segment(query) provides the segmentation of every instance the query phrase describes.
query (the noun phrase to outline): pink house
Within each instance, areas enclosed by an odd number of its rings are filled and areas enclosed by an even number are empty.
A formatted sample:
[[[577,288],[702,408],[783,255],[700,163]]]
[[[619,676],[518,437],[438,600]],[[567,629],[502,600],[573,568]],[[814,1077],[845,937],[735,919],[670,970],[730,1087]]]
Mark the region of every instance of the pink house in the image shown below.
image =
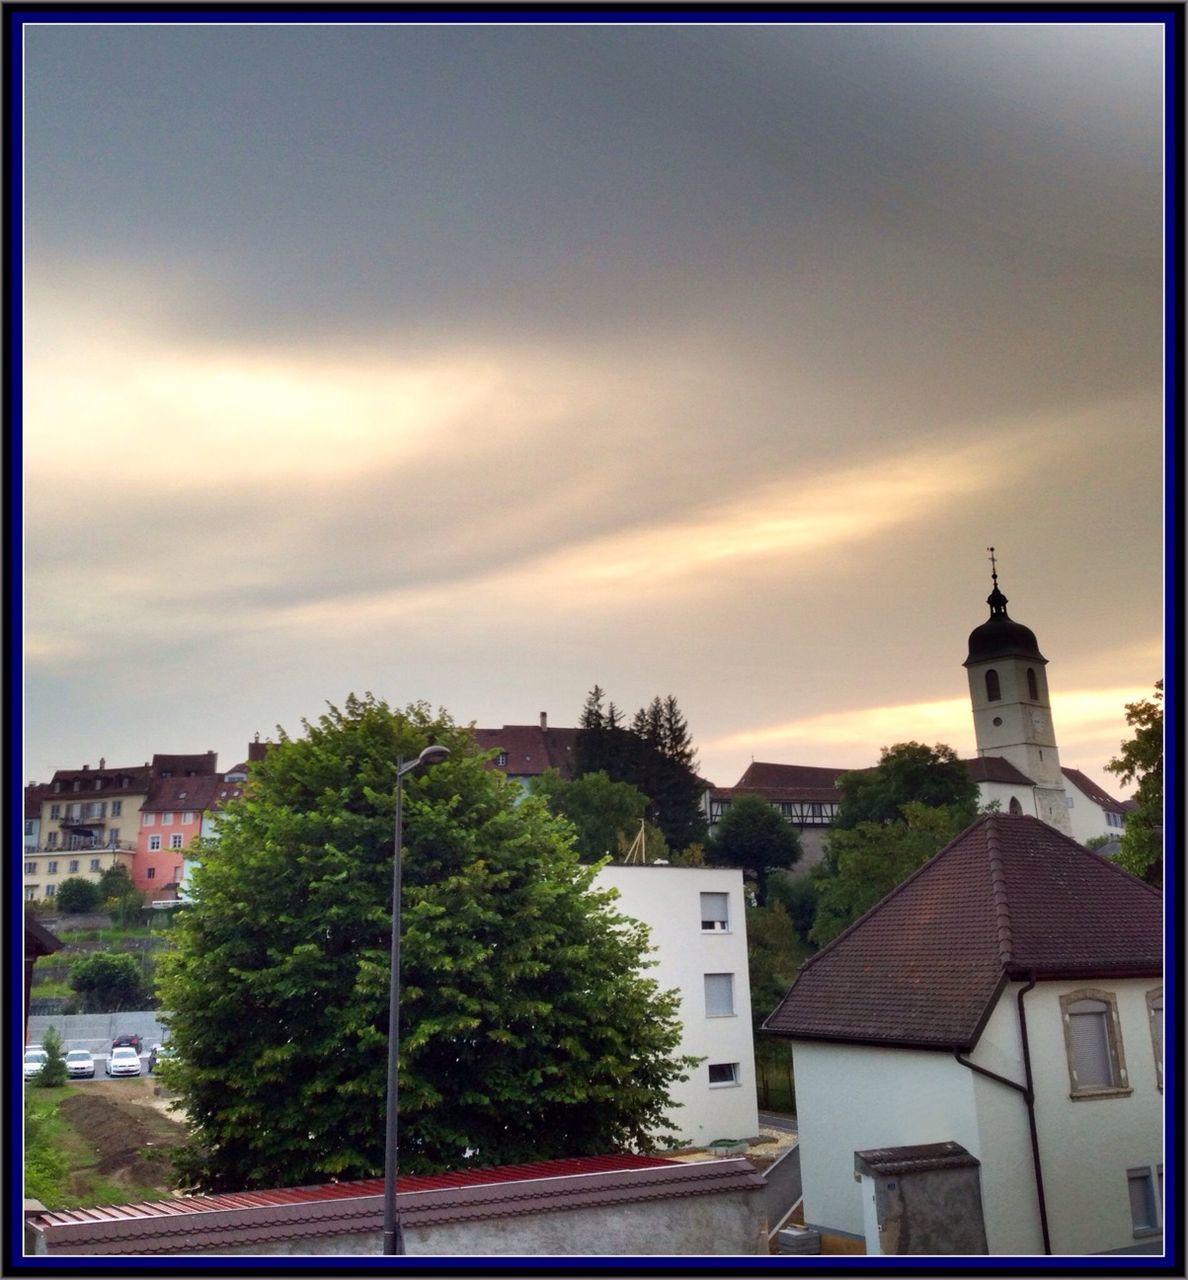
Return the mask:
[[[195,756],[154,755],[148,793],[140,811],[140,823],[132,874],[135,887],[147,893],[150,899],[175,896],[182,877],[184,851],[201,832],[203,811],[212,805],[220,778],[215,771],[216,752]]]

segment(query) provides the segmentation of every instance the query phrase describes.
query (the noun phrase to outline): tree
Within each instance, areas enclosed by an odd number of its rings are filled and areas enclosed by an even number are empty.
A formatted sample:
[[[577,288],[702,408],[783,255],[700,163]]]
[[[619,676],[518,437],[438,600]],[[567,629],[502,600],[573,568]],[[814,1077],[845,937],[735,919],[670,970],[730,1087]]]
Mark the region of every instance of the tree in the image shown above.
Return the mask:
[[[800,940],[807,943],[816,918],[819,893],[816,883],[810,875],[791,875],[784,873],[776,873],[769,878],[768,889],[769,904],[779,903],[787,913]]]
[[[42,1046],[46,1053],[46,1060],[35,1079],[38,1086],[45,1087],[55,1087],[65,1084],[68,1078],[68,1073],[62,1050],[62,1038],[57,1029],[51,1026],[46,1031],[42,1039]]]
[[[629,841],[634,837],[647,806],[647,798],[630,784],[613,781],[602,771],[584,774],[574,779],[563,779],[557,770],[551,769],[529,782],[529,791],[543,798],[551,813],[569,820],[575,828],[575,846],[583,861],[590,862],[616,853],[620,835],[626,834]]]
[[[830,941],[969,825],[965,806],[934,807],[913,800],[902,807],[900,822],[866,821],[851,829],[836,829],[830,833],[827,859],[812,870],[819,897],[815,923],[809,937],[819,947]]]
[[[762,1022],[775,1008],[790,987],[810,950],[798,936],[792,921],[781,903],[772,902],[764,907],[748,908],[746,912],[749,977],[753,1025],[756,1032]]]
[[[1131,739],[1122,743],[1120,755],[1109,762],[1107,769],[1116,774],[1124,784],[1139,782],[1133,797],[1135,804],[1127,816],[1115,862],[1161,889],[1163,874],[1163,769],[1164,747],[1163,718],[1163,680],[1155,683],[1153,698],[1126,705],[1126,721],[1135,731]]]
[[[799,859],[801,852],[799,834],[768,802],[755,795],[742,795],[734,799],[725,811],[709,844],[709,857],[715,864],[742,867],[746,879],[755,881],[757,905],[766,906],[768,873],[772,870],[790,868]]]
[[[647,930],[617,913],[570,845],[572,829],[496,771],[487,769],[470,733],[421,703],[396,712],[369,694],[328,710],[297,739],[282,738],[256,767],[250,798],[227,811],[193,878],[192,901],[175,927],[175,945],[162,960],[160,987],[176,1059],[168,1072],[193,1126],[191,1139],[174,1157],[182,1185],[216,1191],[377,1176],[383,1168],[395,770],[398,757],[412,759],[432,740],[451,750],[444,763],[408,775],[404,785],[400,1070],[401,1170],[415,1172],[651,1147],[664,1127],[669,1088],[692,1064],[674,1055],[680,1040],[677,997],[646,977]]]
[[[125,899],[137,893],[127,867],[124,863],[115,863],[100,875],[98,886],[103,901]]]
[[[900,819],[902,806],[911,801],[934,807],[958,806],[966,815],[966,826],[974,820],[977,812],[978,788],[965,765],[951,748],[943,744],[931,747],[912,741],[882,748],[878,765],[871,769],[851,771],[840,775],[836,784],[841,794],[835,827],[853,828],[864,822],[894,822]]]
[[[101,951],[78,957],[71,966],[69,980],[84,1013],[99,1013],[143,1009],[151,995],[137,960],[129,953],[105,952]]]
[[[92,912],[100,907],[103,899],[98,883],[79,877],[69,877],[60,884],[56,895],[58,911],[68,914]]]

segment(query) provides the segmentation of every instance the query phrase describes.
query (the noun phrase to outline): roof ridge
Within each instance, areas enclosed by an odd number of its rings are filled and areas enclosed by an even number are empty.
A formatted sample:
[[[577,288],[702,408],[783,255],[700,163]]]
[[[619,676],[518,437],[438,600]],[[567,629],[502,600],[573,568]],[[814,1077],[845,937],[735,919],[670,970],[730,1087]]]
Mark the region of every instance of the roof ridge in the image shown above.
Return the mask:
[[[1009,900],[1006,887],[1005,869],[999,844],[997,822],[991,821],[986,824],[987,848],[989,862],[992,897],[994,908],[996,937],[1000,963],[1005,967],[1011,964],[1013,956],[1013,940]]]

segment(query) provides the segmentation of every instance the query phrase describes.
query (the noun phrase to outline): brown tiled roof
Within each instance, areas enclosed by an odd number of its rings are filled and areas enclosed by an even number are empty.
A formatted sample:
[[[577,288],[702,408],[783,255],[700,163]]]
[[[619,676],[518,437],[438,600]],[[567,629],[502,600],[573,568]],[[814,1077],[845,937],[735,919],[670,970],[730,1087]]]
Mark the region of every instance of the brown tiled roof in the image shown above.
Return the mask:
[[[200,775],[163,778],[156,778],[151,782],[147,796],[142,806],[142,812],[167,811],[193,811],[200,812],[212,806],[216,797],[219,780],[218,775]]]
[[[1111,796],[1079,770],[1074,768],[1062,767],[1062,773],[1086,796],[1104,810],[1121,814],[1125,812],[1123,804]]]
[[[229,781],[224,777],[219,776],[216,780],[211,801],[208,807],[212,810],[216,811],[222,808],[227,801],[237,798],[243,794],[245,784],[234,781]]]
[[[499,729],[474,728],[472,732],[479,747],[485,751],[493,750],[507,752],[507,763],[498,767],[510,775],[538,775],[550,768],[556,768],[565,778],[573,775],[573,765],[578,729],[543,727],[539,725],[506,725]]]
[[[145,764],[138,766],[96,769],[58,770],[54,773],[47,797],[59,794],[66,796],[74,794],[73,786],[75,779],[84,784],[79,793],[91,797],[111,794],[146,793],[151,774],[150,766]],[[127,788],[120,784],[123,777],[129,780]],[[59,784],[58,793],[53,790],[53,783]],[[102,784],[98,789],[94,785],[97,780]]]
[[[982,817],[804,965],[791,989],[763,1025],[766,1030],[790,1037],[968,1050],[975,1044],[1004,982],[1012,979],[1152,976],[1162,973],[1162,897],[1157,891],[1033,817],[992,814]]]
[[[382,1178],[309,1187],[211,1196],[194,1196],[149,1203],[47,1212],[30,1219],[54,1254],[178,1254],[229,1245],[260,1244],[259,1253],[269,1253],[268,1244],[297,1238],[380,1231],[383,1221],[383,1183]],[[737,1158],[685,1164],[665,1158],[627,1155],[561,1160],[427,1177],[399,1177],[400,1216],[405,1227],[502,1218],[736,1190],[761,1191],[765,1182],[748,1162]]]
[[[24,819],[40,818],[42,802],[54,795],[52,787],[44,784],[31,784],[24,788]]]
[[[891,1148],[878,1148],[855,1152],[855,1172],[882,1178],[954,1168],[979,1166],[980,1161],[958,1143],[949,1141],[939,1143],[908,1145]]]
[[[736,785],[736,789],[742,791],[756,791],[762,789],[816,788],[835,791],[837,778],[848,770],[840,768],[792,765],[752,761]]]
[[[187,774],[196,775],[215,775],[217,763],[217,752],[209,751],[204,753],[188,755],[154,754],[152,761],[152,773],[154,778],[158,778],[168,773],[176,777]]]
[[[1031,787],[1035,785],[1033,781],[1003,757],[991,756],[979,756],[962,762],[975,782],[990,782],[1005,783]]]
[[[782,801],[793,802],[797,801],[836,804],[840,799],[840,793],[836,788],[826,787],[740,786],[721,788],[711,788],[710,793],[714,799],[731,799],[743,795],[755,795],[774,803]]]

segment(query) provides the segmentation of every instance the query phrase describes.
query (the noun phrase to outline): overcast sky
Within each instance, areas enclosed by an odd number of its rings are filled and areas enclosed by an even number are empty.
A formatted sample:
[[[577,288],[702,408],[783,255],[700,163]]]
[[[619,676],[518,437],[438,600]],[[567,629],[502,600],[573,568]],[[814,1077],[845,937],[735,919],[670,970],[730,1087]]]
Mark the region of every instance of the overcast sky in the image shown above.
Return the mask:
[[[397,705],[424,699],[463,722],[572,724],[596,681],[629,714],[657,693],[677,695],[710,780],[732,785],[751,760],[858,767],[906,738],[975,750],[964,669],[968,631],[986,619],[991,543],[1012,616],[1035,630],[1048,667],[1061,760],[1124,795],[1102,767],[1128,733],[1122,704],[1147,695],[1162,672],[1162,27],[1139,24],[626,25],[346,24],[70,25],[25,27],[25,776],[215,748],[224,769],[244,757],[247,743],[368,689]]]

